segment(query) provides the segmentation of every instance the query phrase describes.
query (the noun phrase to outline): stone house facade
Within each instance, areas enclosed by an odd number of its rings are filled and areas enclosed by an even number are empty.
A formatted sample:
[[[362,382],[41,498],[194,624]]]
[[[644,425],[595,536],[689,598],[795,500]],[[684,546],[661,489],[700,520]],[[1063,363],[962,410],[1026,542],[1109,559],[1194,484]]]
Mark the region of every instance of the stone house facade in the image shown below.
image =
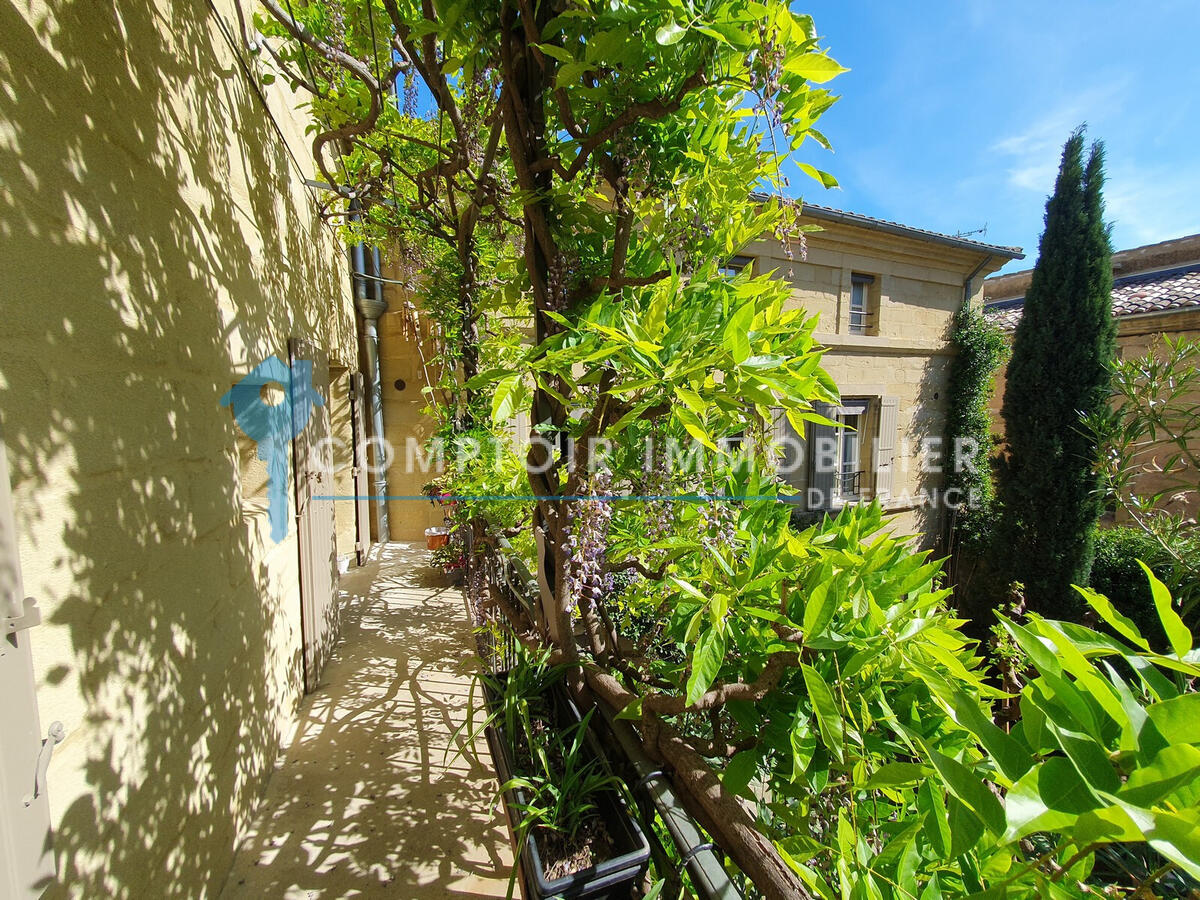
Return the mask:
[[[937,506],[949,365],[953,352],[949,341],[954,315],[964,301],[981,303],[983,279],[1023,253],[1017,248],[991,245],[807,203],[800,223],[820,226],[821,231],[806,235],[806,257],[789,259],[782,242],[772,236],[753,243],[729,264],[731,273],[747,265],[790,281],[794,305],[820,317],[815,338],[828,349],[823,363],[841,390],[842,405],[824,411],[847,425],[840,429],[815,429],[798,436],[782,417],[774,424],[778,441],[793,448],[781,461],[782,476],[802,495],[805,507],[814,512],[877,497],[894,515],[897,528],[934,544],[942,521]],[[391,286],[390,310],[381,318],[383,386],[388,438],[395,452],[387,479],[393,497],[419,496],[424,483],[434,476],[415,467],[403,449],[414,440],[421,445],[433,432],[433,422],[421,413],[426,401],[419,389],[428,379],[422,371],[421,318],[406,307],[398,289]],[[442,524],[442,511],[428,501],[395,499],[390,503],[393,535],[418,540],[426,527]],[[818,445],[837,458],[832,471],[816,463]],[[513,425],[518,438],[529,430],[523,413]]]
[[[823,363],[841,391],[841,406],[822,410],[843,427],[810,426],[806,435],[797,435],[785,421],[776,424],[779,438],[803,449],[797,456],[786,452],[781,464],[785,479],[803,495],[803,505],[812,512],[836,508],[845,503],[877,499],[893,514],[898,531],[922,535],[925,544],[933,547],[941,530],[941,466],[948,463],[949,453],[941,445],[945,429],[949,369],[953,354],[950,337],[956,312],[963,303],[981,303],[984,278],[1023,253],[1018,248],[992,245],[807,203],[801,221],[821,228],[806,236],[806,257],[789,260],[780,241],[768,238],[747,247],[745,263],[789,281],[795,305],[819,317],[815,338],[828,349]]]

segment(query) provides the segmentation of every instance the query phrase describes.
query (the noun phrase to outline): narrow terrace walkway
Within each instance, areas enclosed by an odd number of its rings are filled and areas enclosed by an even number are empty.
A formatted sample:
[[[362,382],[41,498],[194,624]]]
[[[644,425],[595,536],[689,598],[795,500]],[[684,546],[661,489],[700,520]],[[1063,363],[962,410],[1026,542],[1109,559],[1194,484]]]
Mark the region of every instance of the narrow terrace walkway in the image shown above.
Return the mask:
[[[322,686],[303,701],[296,735],[273,777],[253,830],[240,847],[223,898],[260,900],[359,897],[422,898],[504,898],[511,856],[502,811],[493,811],[495,782],[482,736],[477,749],[485,764],[471,754],[455,759],[445,753],[453,733],[464,718],[471,682],[472,640],[460,590],[442,586],[441,576],[427,567],[427,552],[420,545],[390,544],[374,560],[342,577],[343,612],[341,641],[322,678]]]

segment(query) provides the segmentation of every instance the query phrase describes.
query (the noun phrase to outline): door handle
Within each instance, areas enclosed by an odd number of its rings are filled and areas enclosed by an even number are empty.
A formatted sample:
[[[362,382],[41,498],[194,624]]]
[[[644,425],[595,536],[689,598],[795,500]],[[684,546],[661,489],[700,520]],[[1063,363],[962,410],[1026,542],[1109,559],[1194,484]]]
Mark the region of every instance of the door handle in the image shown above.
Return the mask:
[[[55,746],[65,739],[65,728],[61,722],[55,721],[49,727],[47,736],[43,741],[36,762],[33,792],[23,798],[24,806],[29,807],[33,801],[44,794],[46,789],[46,779],[48,766]]]

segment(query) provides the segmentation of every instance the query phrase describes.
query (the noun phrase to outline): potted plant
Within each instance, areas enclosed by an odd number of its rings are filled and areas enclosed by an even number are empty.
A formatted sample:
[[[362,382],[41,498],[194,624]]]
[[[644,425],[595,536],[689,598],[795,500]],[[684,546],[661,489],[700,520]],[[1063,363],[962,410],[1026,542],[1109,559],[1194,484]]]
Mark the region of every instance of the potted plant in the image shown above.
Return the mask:
[[[446,543],[431,552],[430,561],[434,567],[439,567],[448,573],[464,567],[465,563],[464,555],[461,547],[452,543]]]
[[[528,898],[629,898],[632,887],[642,879],[649,861],[649,843],[626,803],[620,779],[611,773],[589,727],[592,711],[582,717],[563,686],[563,667],[548,665],[548,651],[539,655],[521,650],[514,666],[504,673],[481,675],[487,714],[483,725],[498,773],[500,792],[517,846],[511,890],[520,871]]]
[[[425,530],[425,535],[427,543],[427,549],[431,551],[436,551],[445,547],[449,544],[450,532],[449,527],[443,526],[433,526]]]

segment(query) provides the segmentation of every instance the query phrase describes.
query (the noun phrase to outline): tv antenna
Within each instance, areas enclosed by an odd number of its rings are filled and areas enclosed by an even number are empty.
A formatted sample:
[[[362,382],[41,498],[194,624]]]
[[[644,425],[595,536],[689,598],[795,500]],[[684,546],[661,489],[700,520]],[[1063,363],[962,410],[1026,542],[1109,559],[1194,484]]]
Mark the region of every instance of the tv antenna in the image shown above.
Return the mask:
[[[980,228],[972,230],[956,232],[955,237],[958,238],[963,238],[976,235],[981,236],[986,236],[988,229],[987,222]]]

